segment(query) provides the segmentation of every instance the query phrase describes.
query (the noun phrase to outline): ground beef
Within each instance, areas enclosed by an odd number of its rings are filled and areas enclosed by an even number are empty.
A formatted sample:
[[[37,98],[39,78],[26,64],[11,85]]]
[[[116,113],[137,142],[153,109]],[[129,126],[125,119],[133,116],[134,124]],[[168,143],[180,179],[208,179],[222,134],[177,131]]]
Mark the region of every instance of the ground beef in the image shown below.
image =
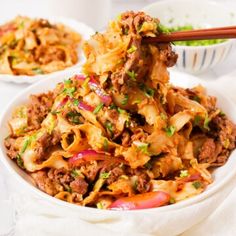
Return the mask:
[[[200,153],[198,157],[199,162],[202,163],[212,163],[216,161],[216,157],[215,153],[216,145],[213,139],[212,138],[208,138],[203,144],[203,146],[201,148]]]
[[[74,180],[72,176],[70,175],[70,171],[69,171],[64,168],[59,168],[61,169],[50,169],[48,173],[48,177],[52,180],[56,181],[56,182],[61,184],[64,185],[64,184],[68,185]]]
[[[4,144],[7,149],[7,151],[6,152],[8,156],[12,159],[13,159],[17,156],[18,152],[18,151],[15,147],[15,139],[13,138],[9,138],[11,137],[7,138],[4,140]]]
[[[141,173],[143,174],[138,175],[138,177],[136,185],[136,190],[141,193],[144,193],[149,191],[150,189],[150,182],[149,182],[150,180],[149,176],[145,173]]]
[[[119,167],[116,167],[110,170],[110,174],[108,179],[107,180],[107,184],[109,185],[116,181],[121,175],[124,175],[124,172],[122,168],[118,166]]]
[[[50,179],[47,175],[46,171],[42,171],[42,170],[31,174],[32,178],[35,180],[37,187],[48,194],[53,196],[59,192],[59,191],[63,191],[63,187],[59,184],[53,179]]]
[[[88,188],[88,184],[83,178],[77,177],[75,180],[70,183],[70,186],[72,190],[72,192],[75,192],[83,195],[87,192]]]
[[[53,104],[53,93],[51,92],[49,92],[45,94],[35,95],[31,95],[30,98],[30,103],[28,106],[28,130],[40,129],[42,121],[46,118],[47,115],[50,111]]]

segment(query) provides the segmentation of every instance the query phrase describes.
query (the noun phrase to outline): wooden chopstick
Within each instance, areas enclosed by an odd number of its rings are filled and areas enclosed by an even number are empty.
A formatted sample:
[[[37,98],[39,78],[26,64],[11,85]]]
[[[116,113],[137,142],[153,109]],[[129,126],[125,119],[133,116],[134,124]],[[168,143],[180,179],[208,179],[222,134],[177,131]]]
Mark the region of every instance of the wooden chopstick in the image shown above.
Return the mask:
[[[199,40],[210,39],[223,39],[236,38],[236,26],[231,26],[227,27],[223,27],[206,29],[193,30],[183,31],[174,32],[170,33],[162,34],[156,37],[148,37],[143,39],[144,44],[145,43],[161,43],[179,41]]]

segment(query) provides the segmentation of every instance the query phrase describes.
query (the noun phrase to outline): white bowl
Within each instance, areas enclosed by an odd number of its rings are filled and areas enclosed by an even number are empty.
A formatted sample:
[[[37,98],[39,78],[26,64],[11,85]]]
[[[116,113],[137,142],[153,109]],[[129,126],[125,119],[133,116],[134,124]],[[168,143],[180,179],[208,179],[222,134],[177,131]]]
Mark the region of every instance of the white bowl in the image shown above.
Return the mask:
[[[195,28],[207,28],[228,26],[236,24],[236,13],[222,4],[211,1],[203,0],[166,0],[156,2],[145,7],[143,11],[152,16],[159,18],[162,24],[168,27],[178,26],[191,25]],[[179,70],[194,74],[204,72],[204,71],[214,67],[226,59],[232,49],[235,40],[233,38],[222,43],[206,46],[183,46],[173,45],[173,49],[178,55],[178,60],[176,66]]]
[[[69,73],[73,74],[75,70],[85,62],[85,57],[83,53],[81,45],[80,45],[78,49],[78,55],[79,59],[78,63],[70,67],[66,68],[63,70],[57,71],[50,73],[47,74],[30,76],[26,75],[22,75],[16,76],[17,75],[0,74],[0,81],[19,83],[33,83],[37,82],[41,79],[47,78],[49,76],[57,76],[65,73]],[[69,27],[76,32],[77,32],[82,36],[82,40],[88,40],[95,32],[93,29],[82,22],[77,21],[73,19],[61,17],[47,17],[48,20],[52,23],[61,23]],[[6,22],[12,19],[0,19],[0,24],[4,24]]]
[[[162,228],[170,225],[161,224],[162,221],[176,224],[176,222],[181,221],[181,217],[176,219],[172,217],[175,212],[180,213],[184,210],[186,216],[186,209],[196,205],[197,206],[202,206],[202,202],[206,201],[217,195],[216,193],[221,191],[236,174],[236,150],[232,153],[229,159],[224,166],[216,169],[213,173],[214,182],[201,194],[178,203],[158,208],[132,211],[117,211],[101,210],[93,208],[79,206],[54,198],[35,187],[30,177],[13,162],[6,154],[6,150],[3,143],[5,138],[9,133],[8,122],[15,107],[21,104],[27,103],[30,94],[35,94],[42,93],[54,88],[57,83],[66,79],[67,75],[61,75],[59,76],[50,76],[44,80],[32,85],[23,91],[10,102],[2,115],[0,119],[0,158],[3,163],[13,177],[14,176],[18,181],[21,187],[25,187],[25,193],[32,193],[38,198],[45,201],[50,206],[55,208],[59,211],[60,208],[62,212],[73,213],[81,219],[95,223],[109,224],[111,228],[115,225],[118,226],[122,226],[120,230],[125,230],[122,228],[125,224],[126,229],[129,228],[135,224],[140,224],[137,228],[137,232],[157,232],[157,225]],[[213,84],[209,82],[201,82],[198,78],[183,73],[171,71],[172,83],[178,86],[187,87],[192,87],[197,85],[200,83],[207,88],[208,93],[218,97],[218,106],[236,123],[236,108],[234,104],[223,95],[216,91],[212,86]],[[217,201],[213,201],[210,205],[206,212],[210,213],[216,208]],[[197,216],[193,219],[191,219],[191,225],[193,220],[196,222],[207,216],[205,212],[201,214],[201,219]],[[153,221],[153,217],[159,217],[163,220],[158,223]],[[146,223],[142,226],[141,222],[145,218]],[[191,211],[187,214],[191,215]],[[156,234],[160,236],[164,234]]]

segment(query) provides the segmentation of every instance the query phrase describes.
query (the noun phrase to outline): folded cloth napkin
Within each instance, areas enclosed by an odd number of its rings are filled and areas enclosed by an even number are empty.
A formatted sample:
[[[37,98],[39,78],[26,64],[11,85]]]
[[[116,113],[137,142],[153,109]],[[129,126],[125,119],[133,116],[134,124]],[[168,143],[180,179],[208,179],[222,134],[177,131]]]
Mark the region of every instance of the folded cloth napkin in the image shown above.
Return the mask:
[[[164,212],[152,211],[148,213],[138,212],[127,212],[118,216],[114,216],[112,212],[108,211],[101,212],[99,211],[92,214],[82,210],[78,211],[55,205],[38,198],[25,191],[21,186],[17,186],[16,182],[9,176],[8,185],[14,193],[8,203],[9,208],[15,209],[15,215],[9,214],[8,217],[12,217],[14,222],[13,229],[15,236],[48,236],[87,235],[100,235],[147,236],[172,236],[176,235],[187,236],[203,235],[210,236],[212,235],[217,236],[231,236],[236,235],[236,204],[233,203],[236,198],[236,179],[233,180],[220,191],[206,199],[198,203],[168,213]],[[236,102],[236,95],[234,91],[236,87],[236,72],[218,80],[215,84],[234,101]],[[2,208],[0,209],[0,220],[3,213]],[[0,230],[1,228],[1,219],[0,221]]]

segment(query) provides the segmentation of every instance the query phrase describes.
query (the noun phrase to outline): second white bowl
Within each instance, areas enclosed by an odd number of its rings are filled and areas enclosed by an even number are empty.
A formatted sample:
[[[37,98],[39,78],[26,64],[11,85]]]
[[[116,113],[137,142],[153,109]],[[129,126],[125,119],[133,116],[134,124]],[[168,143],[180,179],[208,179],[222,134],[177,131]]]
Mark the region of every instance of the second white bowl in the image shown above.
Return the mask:
[[[154,17],[159,18],[162,24],[168,27],[178,26],[191,25],[195,28],[206,28],[227,26],[236,24],[236,14],[230,9],[221,4],[215,2],[203,0],[167,0],[156,2],[145,7],[143,11]],[[173,49],[178,55],[178,60],[176,66],[179,69],[186,72],[195,74],[200,73],[206,70],[214,67],[226,59],[232,49],[235,40],[231,39],[222,43],[205,46],[183,46],[173,45]]]

